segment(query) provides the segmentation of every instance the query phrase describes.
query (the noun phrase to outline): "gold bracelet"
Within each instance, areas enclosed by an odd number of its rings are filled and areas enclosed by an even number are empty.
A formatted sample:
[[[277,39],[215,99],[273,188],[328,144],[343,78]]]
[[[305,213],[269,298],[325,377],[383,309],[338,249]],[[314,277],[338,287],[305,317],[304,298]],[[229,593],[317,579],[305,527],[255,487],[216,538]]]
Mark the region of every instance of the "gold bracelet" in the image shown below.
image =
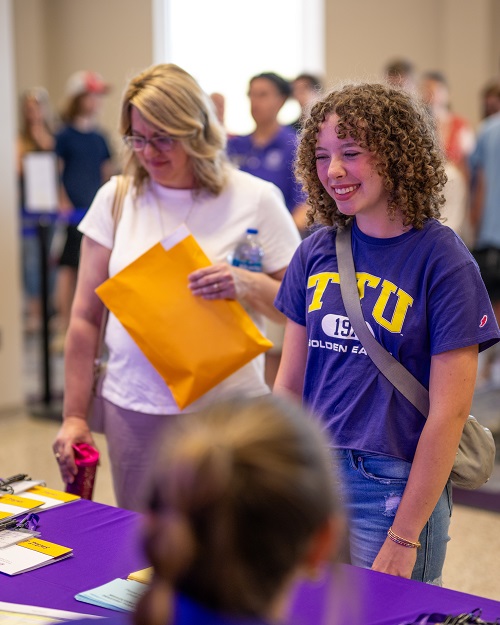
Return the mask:
[[[402,546],[409,548],[413,548],[417,549],[421,548],[421,544],[418,540],[417,542],[410,541],[399,536],[393,532],[392,527],[390,527],[387,533],[388,537],[394,542]]]

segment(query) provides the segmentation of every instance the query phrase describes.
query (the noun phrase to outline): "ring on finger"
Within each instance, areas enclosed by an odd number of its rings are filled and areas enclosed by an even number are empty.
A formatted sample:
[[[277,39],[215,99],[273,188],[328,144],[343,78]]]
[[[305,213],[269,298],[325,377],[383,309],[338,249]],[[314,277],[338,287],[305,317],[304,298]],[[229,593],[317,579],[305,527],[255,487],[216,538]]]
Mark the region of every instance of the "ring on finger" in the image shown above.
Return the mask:
[[[213,290],[215,291],[219,291],[219,285],[218,283],[214,283],[213,286]]]
[[[55,452],[54,455],[57,460],[59,460],[61,456],[62,455],[58,452]]]

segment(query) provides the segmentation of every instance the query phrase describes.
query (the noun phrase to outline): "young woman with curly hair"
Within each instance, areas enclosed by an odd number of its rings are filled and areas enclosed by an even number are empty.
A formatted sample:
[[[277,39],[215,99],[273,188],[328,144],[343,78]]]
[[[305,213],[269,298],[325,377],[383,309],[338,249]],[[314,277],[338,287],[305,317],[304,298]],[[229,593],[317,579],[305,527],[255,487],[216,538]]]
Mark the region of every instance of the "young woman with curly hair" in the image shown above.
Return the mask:
[[[274,392],[299,396],[320,417],[335,439],[333,452],[340,466],[343,495],[349,518],[352,563],[396,575],[440,584],[451,512],[450,473],[473,394],[479,352],[499,341],[500,333],[476,263],[462,241],[439,220],[446,177],[433,123],[424,108],[408,92],[378,84],[351,84],[329,93],[314,105],[304,127],[297,155],[297,173],[309,198],[309,220],[324,225],[302,242],[288,269],[275,303],[288,318],[281,366]],[[337,229],[352,223],[352,249],[364,319],[377,340],[430,391],[430,410],[427,419],[393,387],[367,355],[350,324],[341,297],[335,245]]]

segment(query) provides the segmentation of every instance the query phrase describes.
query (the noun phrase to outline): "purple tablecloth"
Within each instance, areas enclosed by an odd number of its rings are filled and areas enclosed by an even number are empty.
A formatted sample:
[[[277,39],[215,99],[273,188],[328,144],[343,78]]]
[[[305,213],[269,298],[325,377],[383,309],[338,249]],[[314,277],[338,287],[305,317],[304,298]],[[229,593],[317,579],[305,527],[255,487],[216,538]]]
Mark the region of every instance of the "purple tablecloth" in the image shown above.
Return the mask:
[[[129,573],[147,567],[147,562],[142,554],[140,538],[140,516],[135,513],[85,500],[75,502],[40,512],[40,529],[42,539],[73,548],[73,557],[12,577],[0,573],[0,601],[27,604],[97,615],[109,616],[113,612],[74,599],[75,594],[108,582],[116,578],[126,578]]]
[[[148,566],[141,551],[139,514],[84,500],[73,503],[40,513],[42,539],[74,548],[74,554],[72,558],[12,577],[0,573],[0,601],[33,605],[105,616],[113,615],[112,611],[74,600],[76,594]],[[456,614],[480,608],[484,619],[493,621],[500,616],[500,602],[369,571],[346,565],[339,565],[332,575],[321,581],[302,584],[297,591],[292,607],[294,625],[332,625],[337,622],[346,625],[398,625],[427,612],[451,613]]]
[[[473,595],[463,593],[348,565],[338,565],[332,576],[321,582],[303,584],[299,589],[292,610],[297,619],[292,625],[397,625],[412,621],[421,614],[434,613],[454,614],[467,613],[479,607],[482,611],[482,618],[493,621],[500,616],[500,603]]]

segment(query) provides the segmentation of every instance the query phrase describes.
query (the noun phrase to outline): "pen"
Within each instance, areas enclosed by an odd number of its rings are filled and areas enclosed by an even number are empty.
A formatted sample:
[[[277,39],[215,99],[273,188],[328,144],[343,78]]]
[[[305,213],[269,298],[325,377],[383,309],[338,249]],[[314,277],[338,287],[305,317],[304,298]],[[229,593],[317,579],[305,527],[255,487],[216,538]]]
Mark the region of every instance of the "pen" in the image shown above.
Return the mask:
[[[2,523],[0,523],[0,531],[14,528],[18,526],[18,521],[14,519],[14,520],[7,521]]]
[[[10,477],[3,479],[0,478],[0,487],[3,486],[20,481],[22,481],[28,478],[28,474],[17,474]]]

